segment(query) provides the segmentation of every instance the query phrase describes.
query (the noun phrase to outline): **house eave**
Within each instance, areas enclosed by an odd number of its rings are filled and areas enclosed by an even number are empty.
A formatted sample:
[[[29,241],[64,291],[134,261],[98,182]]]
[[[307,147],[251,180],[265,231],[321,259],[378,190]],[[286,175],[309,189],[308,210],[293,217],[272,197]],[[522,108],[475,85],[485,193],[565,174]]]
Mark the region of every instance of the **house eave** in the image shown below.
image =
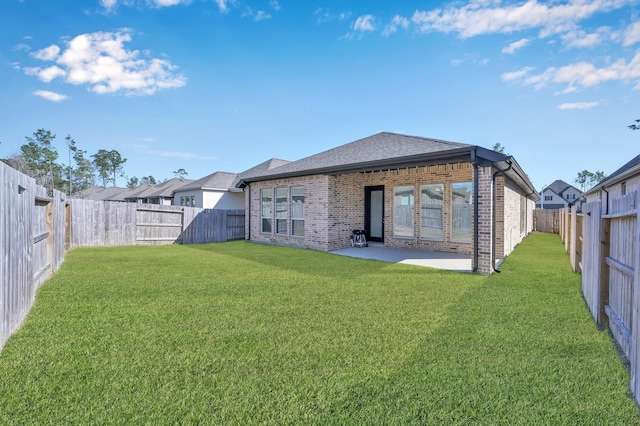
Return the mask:
[[[470,154],[474,147],[464,147],[464,148],[440,152],[378,160],[366,162],[350,163],[327,167],[314,168],[289,172],[267,174],[251,177],[241,179],[235,187],[242,188],[250,183],[277,179],[318,175],[330,175],[332,176],[349,173],[362,173],[414,167],[438,163],[445,159],[452,162],[466,162],[470,161]]]
[[[606,180],[587,191],[584,196],[591,195],[599,191],[604,188],[605,189],[626,180],[635,175],[640,174],[640,164],[631,168],[609,180]]]

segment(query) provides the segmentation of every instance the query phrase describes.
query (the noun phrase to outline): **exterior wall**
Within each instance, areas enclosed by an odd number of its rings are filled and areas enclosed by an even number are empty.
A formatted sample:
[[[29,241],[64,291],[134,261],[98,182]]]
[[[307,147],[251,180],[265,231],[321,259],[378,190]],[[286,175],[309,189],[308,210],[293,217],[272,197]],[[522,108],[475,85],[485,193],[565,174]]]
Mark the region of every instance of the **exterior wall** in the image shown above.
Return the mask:
[[[251,214],[245,222],[246,238],[253,241],[330,251],[350,246],[351,230],[363,228],[365,219],[365,186],[384,186],[384,246],[399,248],[410,248],[473,255],[476,238],[478,246],[478,258],[474,269],[483,274],[491,274],[494,257],[505,257],[532,230],[535,202],[527,199],[525,194],[511,181],[502,176],[496,177],[495,241],[496,245],[494,254],[493,168],[489,167],[478,167],[478,204],[478,221],[476,230],[475,216],[472,210],[472,239],[470,243],[452,242],[452,184],[458,182],[473,182],[474,166],[470,163],[455,163],[367,173],[354,173],[336,176],[317,175],[306,177],[283,179],[252,183],[245,191],[245,210]],[[261,189],[289,188],[301,186],[305,188],[305,237],[275,234],[275,225],[271,233],[261,233]],[[421,218],[420,197],[420,187],[424,184],[444,184],[443,217],[444,240],[440,241],[423,239],[420,235]],[[394,237],[394,188],[398,186],[410,186],[414,188],[413,237]]]
[[[473,167],[471,163],[450,164],[366,173],[357,173],[335,176],[313,176],[251,183],[251,197],[245,189],[247,203],[245,207],[252,215],[246,226],[246,234],[250,240],[326,250],[333,250],[349,246],[352,229],[363,228],[364,224],[365,186],[384,186],[385,190],[384,215],[386,219],[384,223],[385,246],[400,248],[414,248],[471,255],[473,251],[473,243],[451,242],[451,190],[453,182],[473,182]],[[393,190],[395,186],[414,186],[414,196],[419,194],[421,184],[444,183],[444,191],[447,195],[444,199],[444,241],[438,241],[420,239],[420,212],[419,195],[414,208],[414,237],[393,237]],[[264,188],[305,186],[305,238],[260,233],[260,190]]]
[[[502,258],[511,253],[530,231],[533,221],[533,210],[531,207],[530,200],[527,200],[526,195],[511,181],[503,178],[499,185],[504,187],[504,198],[503,235],[500,247],[496,243],[496,256]],[[500,221],[500,218],[495,219]]]
[[[203,203],[202,191],[186,191],[184,192],[175,192],[174,195],[173,204],[179,206],[181,205],[181,197],[188,197],[195,196],[195,207],[201,207],[202,209]]]
[[[606,192],[602,190],[592,193],[587,194],[586,198],[586,202],[598,201],[598,200],[602,201],[602,213],[605,214],[609,211],[611,211],[611,200],[618,198],[625,194],[622,193],[623,184],[624,182],[626,189],[626,194],[636,190],[640,184],[640,174],[638,175],[632,176],[627,179],[609,186],[605,186]]]
[[[181,205],[181,197],[187,197],[194,196],[196,204],[194,207],[209,209],[243,209],[245,204],[244,201],[244,194],[239,192],[237,193],[233,192],[194,190],[195,191],[176,192],[174,196],[173,203],[175,205]]]
[[[245,189],[245,211],[250,213],[245,221],[245,238],[252,241],[327,251],[332,249],[329,240],[329,204],[330,192],[334,192],[335,178],[330,176],[320,175],[313,176],[273,180],[253,183]],[[301,186],[305,188],[304,225],[305,236],[301,237],[288,235],[279,235],[274,232],[267,234],[261,232],[261,190],[285,187],[290,188]]]
[[[473,167],[471,163],[457,163],[368,173],[356,173],[337,176],[335,193],[331,207],[331,216],[334,220],[330,233],[332,240],[331,250],[348,246],[350,242],[349,238],[353,229],[364,227],[365,186],[384,186],[384,246],[399,248],[411,248],[445,252],[453,252],[471,255],[473,251],[473,243],[459,243],[451,241],[451,190],[453,182],[473,182]],[[424,184],[444,184],[444,241],[425,240],[420,237],[420,187]],[[394,216],[393,191],[395,186],[413,186],[415,199],[413,237],[394,237]]]
[[[574,204],[578,204],[580,198],[582,194],[581,193],[578,189],[571,187],[570,187],[562,193],[563,198],[569,203]]]
[[[547,205],[554,205],[554,209],[558,209],[558,205],[562,205],[562,207],[567,207],[569,203],[561,196],[556,193],[549,188],[545,188],[542,194],[541,199],[537,203],[537,207],[542,208]],[[550,196],[553,198],[551,200],[547,200],[543,197]]]
[[[203,205],[198,207],[213,209],[240,209],[244,208],[244,193],[238,193],[214,191],[203,191],[202,193]]]

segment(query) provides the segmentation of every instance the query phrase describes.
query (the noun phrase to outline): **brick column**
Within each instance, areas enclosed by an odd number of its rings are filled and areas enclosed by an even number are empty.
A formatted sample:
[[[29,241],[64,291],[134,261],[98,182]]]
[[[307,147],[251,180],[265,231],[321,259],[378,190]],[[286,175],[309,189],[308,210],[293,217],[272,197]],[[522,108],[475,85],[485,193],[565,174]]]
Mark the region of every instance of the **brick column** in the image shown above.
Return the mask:
[[[492,247],[493,237],[493,210],[492,206],[493,202],[492,167],[478,167],[478,185],[479,191],[477,208],[479,213],[478,222],[478,228],[476,231],[478,234],[478,260],[477,271],[483,275],[489,275],[493,272],[492,257],[493,245]]]

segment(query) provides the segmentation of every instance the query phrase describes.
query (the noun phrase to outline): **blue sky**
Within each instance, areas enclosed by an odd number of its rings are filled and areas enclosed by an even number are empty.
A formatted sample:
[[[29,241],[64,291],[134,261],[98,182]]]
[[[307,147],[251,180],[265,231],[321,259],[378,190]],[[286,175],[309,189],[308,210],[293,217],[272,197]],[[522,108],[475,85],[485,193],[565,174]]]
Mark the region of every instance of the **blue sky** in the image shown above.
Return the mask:
[[[640,152],[640,132],[626,128],[640,116],[640,10],[638,0],[513,1],[481,0],[449,2],[423,1],[158,0],[69,0],[63,1],[1,0],[0,11],[0,158],[15,154],[28,136],[41,127],[54,132],[60,156],[66,155],[64,138],[69,133],[89,155],[100,149],[117,149],[126,159],[126,176],[172,178],[174,169],[185,168],[189,178],[197,179],[218,170],[240,172],[272,157],[294,160],[383,131],[443,139],[491,148],[497,142],[520,163],[538,189],[559,178],[572,184],[579,170],[612,172]]]

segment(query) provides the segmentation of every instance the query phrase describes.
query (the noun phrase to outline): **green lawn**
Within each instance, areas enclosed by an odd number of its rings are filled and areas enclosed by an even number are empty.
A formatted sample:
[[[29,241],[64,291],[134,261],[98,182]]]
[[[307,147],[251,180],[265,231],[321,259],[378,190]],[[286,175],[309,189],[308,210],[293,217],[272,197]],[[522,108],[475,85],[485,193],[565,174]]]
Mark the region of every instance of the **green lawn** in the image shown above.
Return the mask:
[[[0,424],[511,424],[639,424],[640,412],[628,392],[629,378],[606,332],[597,331],[580,295],[580,276],[572,272],[558,235],[533,234],[502,264],[502,273],[488,277],[342,257],[320,252],[237,242],[207,245],[78,249],[69,253],[61,270],[39,290],[35,306],[20,331],[10,339],[0,356]]]

